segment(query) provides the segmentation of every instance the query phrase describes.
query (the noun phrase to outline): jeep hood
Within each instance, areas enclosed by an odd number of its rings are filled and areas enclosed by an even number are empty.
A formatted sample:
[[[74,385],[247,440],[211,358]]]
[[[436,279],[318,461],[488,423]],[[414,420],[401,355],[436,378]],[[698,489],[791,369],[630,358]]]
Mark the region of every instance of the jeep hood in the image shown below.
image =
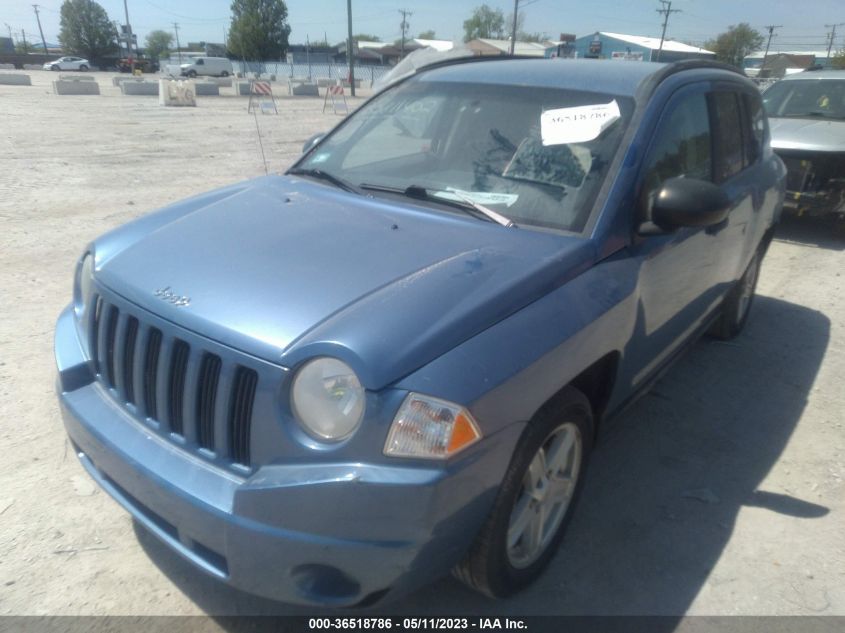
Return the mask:
[[[315,355],[336,355],[354,368],[367,388],[376,389],[395,381],[558,286],[590,265],[594,251],[589,240],[524,229],[510,229],[470,217],[420,208],[396,199],[376,199],[352,194],[298,178],[272,176],[214,192],[168,208],[119,229],[96,242],[97,281],[136,304],[194,332],[266,360],[289,367]],[[153,294],[161,288],[190,299],[189,305],[175,305]]]
[[[772,148],[776,150],[793,150],[831,152],[845,152],[845,121],[819,118],[780,118],[769,118]]]

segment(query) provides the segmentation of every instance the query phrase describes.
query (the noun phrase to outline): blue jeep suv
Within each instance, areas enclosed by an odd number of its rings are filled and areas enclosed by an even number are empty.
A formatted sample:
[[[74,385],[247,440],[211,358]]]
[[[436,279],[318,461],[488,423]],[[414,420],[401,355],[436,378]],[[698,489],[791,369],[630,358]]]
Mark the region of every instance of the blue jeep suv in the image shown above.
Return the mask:
[[[86,471],[140,523],[199,569],[243,590],[289,602],[343,606],[366,605],[398,595],[452,570],[466,583],[492,596],[505,597],[536,579],[555,553],[582,487],[591,450],[603,422],[645,391],[690,342],[704,332],[727,339],[740,332],[748,316],[760,264],[782,209],[785,169],[770,147],[767,122],[756,87],[738,73],[720,65],[511,59],[455,62],[424,68],[386,88],[324,136],[306,144],[304,154],[288,172],[240,183],[172,205],[100,237],[85,248],[76,269],[73,301],[58,319],[55,344],[59,397],[68,434]]]

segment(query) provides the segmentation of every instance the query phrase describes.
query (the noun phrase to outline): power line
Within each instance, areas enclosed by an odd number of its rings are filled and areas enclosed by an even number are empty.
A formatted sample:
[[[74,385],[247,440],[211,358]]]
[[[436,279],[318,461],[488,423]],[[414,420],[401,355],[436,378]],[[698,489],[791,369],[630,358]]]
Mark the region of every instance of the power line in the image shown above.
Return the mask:
[[[670,14],[676,12],[681,12],[681,10],[671,8],[672,4],[671,0],[660,0],[662,8],[655,10],[664,16],[664,21],[663,21],[661,38],[656,61],[659,62],[661,56]]]

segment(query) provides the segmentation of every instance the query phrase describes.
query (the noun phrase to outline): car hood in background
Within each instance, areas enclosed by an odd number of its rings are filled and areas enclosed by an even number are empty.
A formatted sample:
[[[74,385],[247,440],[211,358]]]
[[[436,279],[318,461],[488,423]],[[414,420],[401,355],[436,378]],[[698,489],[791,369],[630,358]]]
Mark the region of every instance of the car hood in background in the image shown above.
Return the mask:
[[[98,281],[138,305],[191,330],[261,358],[290,367],[309,357],[329,354],[350,363],[368,388],[378,389],[421,366],[575,276],[592,263],[593,249],[590,240],[523,229],[509,228],[464,216],[424,210],[395,199],[378,199],[352,194],[298,178],[267,177],[206,195],[143,218],[102,238],[96,245]],[[164,289],[191,300],[182,306],[161,300],[154,292]]]
[[[771,143],[774,150],[785,149],[830,152],[845,152],[845,121],[820,118],[776,118],[770,117],[769,121],[772,139]]]

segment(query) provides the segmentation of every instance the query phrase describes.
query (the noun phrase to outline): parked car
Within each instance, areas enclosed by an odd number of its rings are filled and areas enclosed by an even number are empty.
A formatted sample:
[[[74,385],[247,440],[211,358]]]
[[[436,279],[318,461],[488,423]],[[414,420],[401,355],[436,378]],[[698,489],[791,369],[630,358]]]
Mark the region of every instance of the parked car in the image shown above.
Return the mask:
[[[288,171],[202,194],[114,230],[86,246],[76,268],[73,300],[58,319],[55,342],[59,397],[69,438],[86,471],[139,522],[198,569],[246,591],[292,603],[365,606],[404,593],[453,569],[464,582],[492,596],[505,597],[534,581],[553,557],[583,486],[591,450],[605,421],[646,390],[701,332],[729,339],[741,331],[748,317],[760,265],[780,214],[786,170],[772,152],[759,90],[728,67],[705,62],[612,64],[583,60],[484,60],[449,63],[420,70],[369,100],[327,135],[306,144],[304,156]]]
[[[772,146],[777,154],[782,158],[788,169],[786,207],[802,215],[831,215],[845,219],[845,70],[807,71],[788,76],[765,91],[763,99],[771,124]]]
[[[218,57],[196,57],[191,62],[180,65],[180,74],[187,77],[208,76],[215,76],[226,77],[234,73],[230,59]]]
[[[73,70],[82,71],[88,71],[90,68],[90,63],[87,59],[71,56],[65,56],[56,60],[47,62],[43,66],[43,70],[62,71],[69,71]]]

